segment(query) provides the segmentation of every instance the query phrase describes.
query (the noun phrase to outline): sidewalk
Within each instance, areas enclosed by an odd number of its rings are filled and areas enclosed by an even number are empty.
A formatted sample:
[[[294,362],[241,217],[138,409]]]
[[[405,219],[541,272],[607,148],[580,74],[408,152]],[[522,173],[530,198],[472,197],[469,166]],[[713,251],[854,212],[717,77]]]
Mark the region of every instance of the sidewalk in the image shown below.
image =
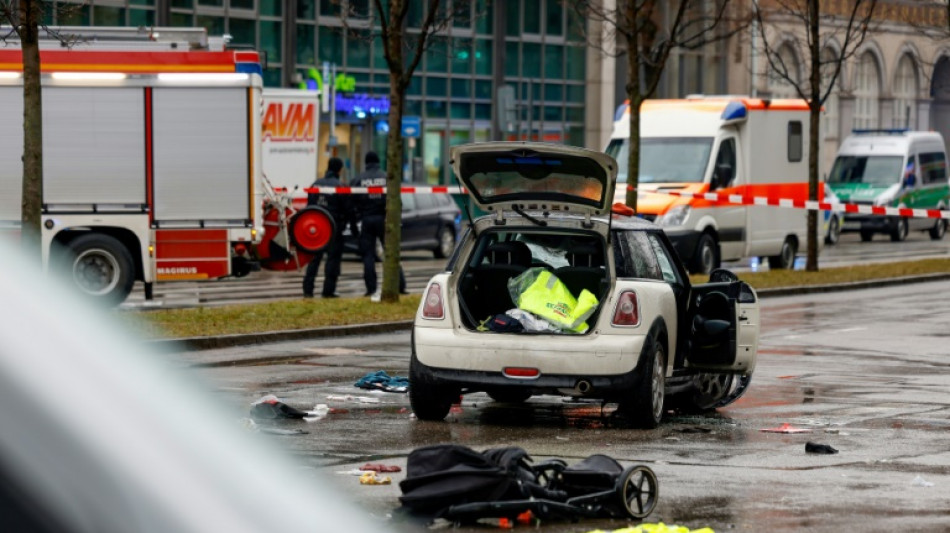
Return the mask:
[[[412,325],[412,320],[293,330],[261,332],[256,333],[170,339],[148,340],[146,343],[157,348],[174,351],[195,351],[297,340],[330,338],[385,333],[410,330]],[[857,290],[906,284],[948,280],[950,273],[937,273],[924,275],[911,276],[829,285],[818,285],[756,290],[759,297],[764,298]]]

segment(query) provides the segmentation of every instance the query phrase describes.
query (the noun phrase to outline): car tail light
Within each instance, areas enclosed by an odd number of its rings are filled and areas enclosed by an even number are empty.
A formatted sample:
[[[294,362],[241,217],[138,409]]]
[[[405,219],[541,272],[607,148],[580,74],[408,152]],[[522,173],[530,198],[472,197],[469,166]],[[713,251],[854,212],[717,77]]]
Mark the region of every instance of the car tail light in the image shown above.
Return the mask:
[[[616,326],[635,326],[639,324],[639,313],[637,295],[631,291],[625,291],[620,294],[617,303],[612,321],[612,324]]]
[[[425,295],[422,314],[424,318],[431,319],[443,319],[444,315],[442,293],[441,285],[438,283],[432,283],[428,288]]]
[[[503,370],[503,374],[508,377],[515,378],[537,378],[540,374],[539,369],[526,367],[505,367]]]

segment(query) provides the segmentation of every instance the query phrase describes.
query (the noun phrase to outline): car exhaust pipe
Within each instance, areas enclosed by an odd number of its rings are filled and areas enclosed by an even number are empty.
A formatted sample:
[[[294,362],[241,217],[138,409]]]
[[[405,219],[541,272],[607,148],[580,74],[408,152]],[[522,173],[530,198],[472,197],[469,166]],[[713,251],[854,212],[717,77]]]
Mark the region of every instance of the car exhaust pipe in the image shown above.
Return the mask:
[[[589,381],[585,380],[578,380],[574,388],[575,392],[581,395],[584,395],[591,391],[593,387]]]

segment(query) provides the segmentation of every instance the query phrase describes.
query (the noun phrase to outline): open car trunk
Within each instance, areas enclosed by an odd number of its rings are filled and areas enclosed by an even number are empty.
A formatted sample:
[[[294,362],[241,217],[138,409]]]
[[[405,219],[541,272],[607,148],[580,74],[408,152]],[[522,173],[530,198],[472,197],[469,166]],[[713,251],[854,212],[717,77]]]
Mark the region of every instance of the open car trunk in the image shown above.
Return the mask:
[[[591,328],[599,316],[601,304],[610,288],[604,240],[601,235],[591,232],[567,231],[563,229],[521,229],[511,228],[503,231],[486,231],[479,237],[469,261],[464,265],[459,281],[458,291],[462,322],[466,329],[497,333],[499,328],[492,329],[492,319],[518,307],[520,291],[524,285],[511,291],[512,279],[530,280],[544,272],[556,277],[574,299],[590,303],[595,302],[591,313],[582,319]],[[542,319],[542,324],[553,324],[548,330],[527,329],[513,333],[574,334],[582,332],[566,328],[537,312],[531,314]],[[546,287],[554,285],[551,276],[545,275],[542,285]],[[523,311],[532,312],[525,298],[521,298]],[[552,296],[550,300],[553,308],[558,300]],[[500,331],[512,332],[509,328]],[[548,296],[542,294],[542,301]]]

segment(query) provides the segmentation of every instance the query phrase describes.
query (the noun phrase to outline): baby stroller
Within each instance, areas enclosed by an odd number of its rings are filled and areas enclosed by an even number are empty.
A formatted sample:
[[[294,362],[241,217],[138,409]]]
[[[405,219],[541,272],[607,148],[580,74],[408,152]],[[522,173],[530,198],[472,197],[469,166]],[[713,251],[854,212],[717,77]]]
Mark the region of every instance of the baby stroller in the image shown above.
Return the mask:
[[[457,523],[469,523],[485,518],[505,518],[514,519],[526,511],[541,519],[569,519],[604,517],[643,519],[654,510],[658,497],[658,479],[650,468],[640,465],[624,468],[613,458],[603,455],[593,455],[574,465],[555,459],[533,464],[526,451],[517,447],[496,448],[480,453],[460,445],[436,445],[417,449],[410,453],[407,464],[407,477],[400,483],[403,511],[411,514],[445,519]]]

